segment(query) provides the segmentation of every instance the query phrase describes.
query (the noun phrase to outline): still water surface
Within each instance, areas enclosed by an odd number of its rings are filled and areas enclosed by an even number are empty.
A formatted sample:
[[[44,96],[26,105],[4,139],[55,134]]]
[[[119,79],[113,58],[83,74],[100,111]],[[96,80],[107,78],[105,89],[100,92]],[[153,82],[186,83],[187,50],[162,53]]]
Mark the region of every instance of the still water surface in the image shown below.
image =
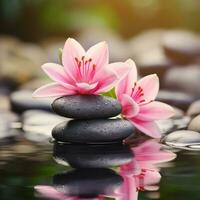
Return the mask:
[[[83,152],[75,149],[69,150],[71,157],[66,153],[61,154],[67,150],[62,148],[69,148],[68,146],[61,146],[61,151],[55,152],[55,145],[51,144],[40,145],[24,140],[15,141],[0,145],[0,199],[5,200],[16,199],[14,200],[41,199],[81,199],[79,198],[71,198],[68,194],[75,194],[82,189],[85,193],[84,199],[89,198],[98,199],[111,198],[126,200],[144,200],[148,199],[177,200],[186,200],[191,199],[196,200],[200,200],[200,157],[198,152],[182,150],[167,149],[154,141],[150,140],[133,147],[130,151],[134,153],[133,159],[130,163],[130,153],[123,149],[117,150],[115,147],[114,150],[110,149],[107,158],[101,150],[91,152],[89,157],[85,156],[87,152]],[[84,164],[86,169],[72,170],[72,168],[66,165],[67,160],[77,167],[80,163],[87,162],[91,164]],[[120,156],[122,160],[121,167],[112,167],[112,170],[105,169],[110,163],[116,165],[120,164]],[[87,167],[95,166],[99,163],[100,163],[95,175],[95,170],[87,169]],[[73,160],[73,151],[75,151],[76,161]],[[95,196],[94,193],[106,193]],[[88,178],[89,182],[91,188],[88,188]],[[93,194],[88,194],[91,189]],[[174,159],[174,153],[178,156]],[[123,164],[127,162],[132,164]]]

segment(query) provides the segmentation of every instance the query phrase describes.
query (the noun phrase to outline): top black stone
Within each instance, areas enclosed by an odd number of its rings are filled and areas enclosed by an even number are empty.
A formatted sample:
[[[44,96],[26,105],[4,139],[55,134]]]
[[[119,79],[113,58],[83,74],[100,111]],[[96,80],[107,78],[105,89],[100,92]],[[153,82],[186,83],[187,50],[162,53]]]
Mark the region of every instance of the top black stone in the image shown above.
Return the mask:
[[[121,113],[122,109],[120,104],[117,100],[110,97],[97,95],[71,95],[67,96],[61,97],[57,99],[52,103],[52,107],[55,112],[60,115],[63,116],[70,118],[81,119],[90,119],[107,118],[116,116]]]

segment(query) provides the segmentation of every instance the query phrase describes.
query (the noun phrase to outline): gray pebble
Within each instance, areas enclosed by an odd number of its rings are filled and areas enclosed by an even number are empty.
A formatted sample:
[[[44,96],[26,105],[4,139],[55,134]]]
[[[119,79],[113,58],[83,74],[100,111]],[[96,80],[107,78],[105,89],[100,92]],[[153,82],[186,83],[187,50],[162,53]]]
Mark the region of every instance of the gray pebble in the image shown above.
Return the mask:
[[[189,107],[187,111],[187,115],[191,116],[195,116],[199,114],[200,114],[200,100],[196,100],[198,101],[194,101]]]
[[[177,130],[179,131],[175,131],[166,136],[164,140],[167,145],[168,143],[168,145],[180,148],[181,147],[185,147],[193,145],[199,145],[200,143],[200,133],[194,131],[188,130]]]
[[[161,101],[170,105],[173,106],[177,107],[183,110],[186,110],[189,106],[195,99],[196,98],[186,93],[182,92],[166,90],[160,90],[156,99],[159,101]]]
[[[200,115],[197,116],[193,119],[191,121],[188,126],[188,130],[197,131],[195,132],[200,132]]]
[[[21,90],[19,91],[13,92],[10,97],[10,100],[11,110],[17,113],[22,113],[27,110],[33,109],[37,109],[49,111],[52,111],[51,105],[52,99],[37,99],[32,97],[32,91],[25,90]]]

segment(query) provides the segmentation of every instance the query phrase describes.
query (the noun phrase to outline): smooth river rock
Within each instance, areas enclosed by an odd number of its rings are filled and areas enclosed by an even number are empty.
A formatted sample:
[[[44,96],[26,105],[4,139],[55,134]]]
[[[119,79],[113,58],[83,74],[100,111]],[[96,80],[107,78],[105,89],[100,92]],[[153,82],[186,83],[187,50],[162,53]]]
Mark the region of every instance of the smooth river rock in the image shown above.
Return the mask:
[[[51,104],[53,100],[51,99],[37,99],[32,97],[32,93],[34,92],[27,90],[18,90],[20,91],[13,92],[10,96],[10,100],[11,110],[17,113],[21,113],[20,114],[27,110],[33,109],[49,111],[53,112],[52,111]]]
[[[139,69],[140,73],[141,76],[145,76],[150,74],[155,73],[159,76],[161,84],[162,86],[162,83],[163,77],[167,69],[171,66],[171,62],[166,56],[161,45],[162,39],[165,32],[164,30],[158,29],[154,29],[147,31],[143,32],[138,35],[134,36],[133,38],[128,41],[129,49],[129,56],[133,58],[134,58],[135,63],[136,62]]]
[[[6,111],[0,110],[0,143],[15,138],[18,136],[20,136],[18,129],[14,129],[17,128],[21,128],[21,125],[19,117],[15,114],[9,111]]]
[[[51,113],[47,111],[39,110],[27,110],[21,115],[22,127],[23,130],[25,134],[24,135],[25,138],[31,141],[39,143],[44,143],[49,144],[49,140],[51,137],[51,132],[54,127],[59,123],[66,121],[66,118],[56,115],[58,114]]]
[[[160,90],[156,99],[159,101],[166,103],[170,105],[181,109],[185,111],[193,101],[195,101],[196,98],[193,96],[186,93],[182,92],[167,90]]]
[[[197,131],[195,132],[200,132],[200,115],[197,116],[193,119],[191,121],[188,126],[188,130]]]
[[[200,65],[195,64],[197,65],[192,64],[194,65],[188,65],[184,67],[177,66],[170,69],[167,72],[164,79],[164,86],[168,89],[174,90],[182,92],[189,94],[198,98],[200,97],[200,74]]]
[[[175,30],[173,31],[167,31],[163,36],[162,40],[162,44],[164,48],[165,54],[171,59],[175,62],[179,64],[183,64],[190,63],[200,57],[200,38],[198,35],[188,31]]]
[[[189,107],[187,111],[187,115],[191,116],[195,116],[200,114],[200,100],[197,100],[193,102]]]
[[[190,124],[191,118],[192,117],[187,116],[183,116],[185,117],[182,117],[178,119],[174,119],[173,122],[175,126],[175,129],[178,130],[183,129],[187,129],[189,122]]]
[[[197,145],[200,146],[200,133],[194,131],[188,130],[177,130],[179,131],[175,131],[166,136],[164,140],[166,144],[167,144],[174,147],[180,148],[192,146],[194,145],[197,146]]]
[[[97,168],[108,167],[119,166],[131,162],[134,156],[132,150],[126,145],[121,144],[103,145],[98,144],[96,145],[92,144],[88,145],[82,144],[83,145],[77,144],[79,145],[71,144],[64,144],[54,143],[53,153],[53,157],[57,163],[63,165],[67,166],[69,165],[74,168]]]
[[[63,122],[57,125],[52,131],[52,135],[55,140],[62,142],[83,143],[97,143],[116,142],[120,142],[134,132],[134,127],[129,121],[121,119],[95,119],[93,120],[72,120],[67,122]]]
[[[53,110],[59,115],[64,116],[69,118],[82,119],[88,119],[107,118],[116,116],[120,114],[122,110],[120,103],[117,100],[110,97],[103,96],[97,95],[69,95],[71,96],[67,96],[61,97],[55,100],[52,105]]]

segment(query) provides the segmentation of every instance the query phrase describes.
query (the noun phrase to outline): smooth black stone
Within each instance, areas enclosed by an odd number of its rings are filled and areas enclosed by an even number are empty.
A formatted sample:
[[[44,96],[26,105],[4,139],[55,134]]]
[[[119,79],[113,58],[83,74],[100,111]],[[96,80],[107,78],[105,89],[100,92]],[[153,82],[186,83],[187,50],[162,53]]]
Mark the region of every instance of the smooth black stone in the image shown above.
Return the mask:
[[[65,165],[69,165],[74,168],[97,168],[108,167],[119,166],[130,162],[133,158],[133,154],[130,148],[126,145],[119,144],[105,145],[86,145],[64,144],[60,144],[56,143],[54,144],[53,155],[54,159],[60,164]]]
[[[82,119],[90,119],[107,118],[116,116],[120,114],[122,110],[120,103],[117,100],[110,97],[103,96],[97,95],[69,95],[71,96],[67,96],[61,97],[57,99],[52,103],[52,107],[55,112],[59,115],[64,116],[69,118]]]
[[[17,113],[22,113],[27,110],[33,109],[49,111],[53,112],[52,111],[51,104],[52,100],[42,99],[36,99],[32,97],[32,92],[27,90],[21,90],[19,91],[13,92],[10,96],[10,100],[11,110]]]
[[[58,174],[53,177],[53,184],[55,188],[59,191],[63,192],[65,195],[72,196],[85,197],[89,198],[96,197],[100,194],[112,194],[116,188],[117,188],[121,185],[123,181],[122,177],[117,174],[117,173],[110,169],[104,168],[86,168],[84,169],[76,169],[62,174]]]
[[[131,134],[133,133],[134,129],[133,125],[128,121],[127,120],[117,119],[96,119],[92,120],[71,120],[67,122],[63,122],[57,125],[52,131],[52,135],[55,140],[62,142],[83,143],[97,143],[116,142],[120,142]]]

